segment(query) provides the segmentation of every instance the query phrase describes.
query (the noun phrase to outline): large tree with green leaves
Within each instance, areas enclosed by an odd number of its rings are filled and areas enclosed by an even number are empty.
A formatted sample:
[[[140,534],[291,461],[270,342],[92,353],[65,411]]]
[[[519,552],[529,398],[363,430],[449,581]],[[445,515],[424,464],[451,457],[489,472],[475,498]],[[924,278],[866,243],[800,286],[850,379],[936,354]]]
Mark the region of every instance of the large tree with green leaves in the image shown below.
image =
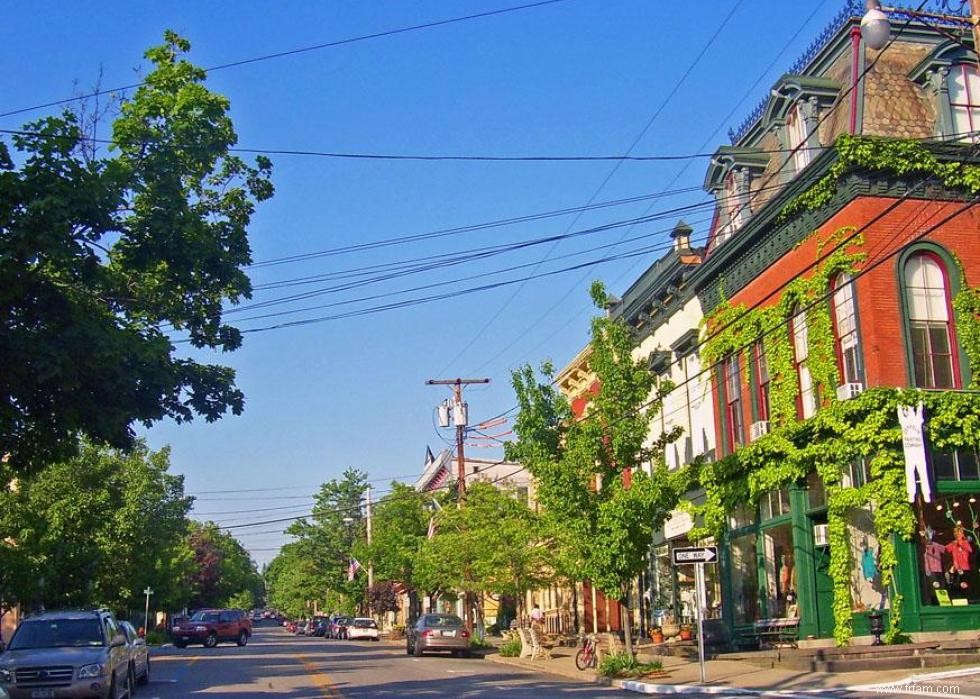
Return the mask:
[[[680,435],[674,431],[650,443],[651,423],[661,409],[660,392],[664,389],[643,362],[633,358],[634,341],[626,325],[604,314],[592,320],[589,364],[600,385],[583,418],[573,420],[566,400],[554,385],[552,368],[545,364],[540,379],[529,366],[513,372],[513,381],[520,408],[514,429],[519,440],[506,445],[506,456],[525,465],[536,478],[536,497],[555,526],[563,533],[561,562],[569,573],[589,580],[607,595],[623,603],[628,649],[631,653],[629,594],[634,578],[643,570],[654,532],[661,527],[685,488],[684,475],[668,473],[663,460],[663,447]],[[594,284],[591,297],[599,308],[606,307],[606,294],[601,284]],[[650,476],[642,469],[650,464]]]
[[[526,591],[552,582],[556,573],[552,551],[553,535],[541,518],[511,492],[483,482],[475,482],[468,488],[464,507],[444,507],[436,516],[436,532],[434,537],[425,541],[415,562],[415,576],[421,588],[431,591],[451,592],[457,590],[473,594],[482,617],[482,607],[479,603],[484,593],[494,596],[506,595],[522,599]]]
[[[229,533],[221,530],[213,522],[201,523],[191,520],[187,537],[187,545],[192,553],[194,564],[184,583],[190,594],[189,606],[193,608],[210,607],[230,607],[251,608],[257,606],[264,595],[263,580],[248,552],[240,542]]]
[[[169,450],[152,452],[140,441],[129,453],[83,443],[78,456],[68,461],[49,465],[35,473],[15,479],[12,487],[0,493],[0,561],[4,599],[55,606],[104,605],[121,610],[142,607],[142,590],[149,585],[155,590],[154,602],[160,609],[183,604],[187,595],[180,582],[190,566],[184,539],[192,499],[183,494],[183,477],[169,473]]]
[[[180,423],[199,415],[213,421],[229,410],[240,413],[244,398],[229,367],[202,364],[176,353],[174,337],[185,337],[193,347],[234,350],[241,344],[241,332],[223,321],[223,304],[249,297],[251,286],[242,268],[251,261],[246,231],[257,202],[272,196],[269,160],[260,157],[253,168],[228,151],[238,140],[229,115],[229,100],[205,88],[205,72],[184,58],[191,45],[169,30],[163,44],[145,53],[154,66],[131,98],[123,101],[112,128],[112,146],[107,154],[93,154],[77,117],[70,112],[31,123],[11,139],[14,153],[0,140],[0,367],[0,451],[20,473],[74,453],[78,433],[96,442],[125,448],[133,443],[133,422],[148,424],[169,416]]]

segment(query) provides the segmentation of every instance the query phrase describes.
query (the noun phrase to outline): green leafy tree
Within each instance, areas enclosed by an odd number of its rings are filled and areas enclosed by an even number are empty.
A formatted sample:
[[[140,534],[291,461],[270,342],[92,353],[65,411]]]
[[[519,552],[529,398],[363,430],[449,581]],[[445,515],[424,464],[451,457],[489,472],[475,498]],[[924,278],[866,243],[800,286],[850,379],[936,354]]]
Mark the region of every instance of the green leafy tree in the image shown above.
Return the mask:
[[[0,495],[0,529],[4,533],[5,595],[20,601],[55,606],[106,605],[119,610],[141,606],[142,590],[148,585],[155,589],[154,604],[164,607],[181,602],[185,594],[178,583],[187,561],[183,541],[192,499],[184,495],[183,478],[169,473],[169,449],[152,452],[140,441],[129,453],[83,443],[78,456],[67,462],[48,465],[38,472],[12,481],[13,486]]]
[[[435,536],[425,541],[417,558],[416,578],[423,589],[440,592],[458,590],[474,595],[482,619],[482,595],[508,595],[521,599],[527,590],[552,582],[555,575],[548,531],[539,517],[509,491],[499,489],[488,483],[476,482],[468,488],[465,505],[461,508],[447,507],[438,512],[436,519],[437,527]]]
[[[514,426],[519,441],[506,445],[506,456],[525,465],[536,478],[536,495],[556,529],[564,533],[558,540],[565,546],[559,560],[568,573],[591,580],[598,589],[623,603],[628,652],[632,653],[630,626],[629,591],[636,576],[643,570],[654,532],[661,527],[686,486],[685,476],[668,473],[663,462],[663,447],[680,436],[675,430],[648,446],[651,423],[661,409],[660,391],[665,389],[643,363],[632,358],[634,343],[626,325],[606,315],[592,319],[589,363],[600,385],[599,391],[592,397],[586,418],[573,421],[565,398],[553,387],[553,369],[545,364],[540,380],[528,366],[512,374],[520,410]],[[601,283],[592,286],[592,299],[600,309],[606,305],[606,295]],[[648,475],[639,467],[651,463],[653,475]]]
[[[172,333],[184,334],[193,347],[234,350],[241,344],[241,332],[223,321],[223,304],[249,297],[252,287],[242,268],[251,261],[246,231],[256,203],[272,196],[269,160],[260,157],[253,168],[228,152],[238,139],[229,116],[229,100],[204,87],[206,73],[183,58],[191,45],[169,30],[163,44],[146,52],[154,67],[130,99],[123,102],[113,128],[110,154],[92,157],[77,117],[69,112],[33,122],[11,140],[16,156],[12,158],[8,144],[0,141],[0,406],[0,451],[20,473],[75,453],[78,433],[96,442],[124,448],[134,443],[133,422],[148,424],[168,416],[181,423],[199,414],[211,422],[230,410],[239,414],[245,401],[231,369],[176,356]]]
[[[190,589],[190,606],[194,608],[242,606],[246,608],[254,606],[262,596],[264,588],[263,581],[254,562],[242,544],[229,533],[221,531],[213,522],[201,523],[193,521],[189,523],[188,544],[193,553],[194,569],[185,583]]]
[[[312,565],[311,582],[320,593],[308,599],[325,600],[329,591],[356,607],[364,600],[365,584],[360,575],[352,581],[348,581],[348,565],[360,542],[365,540],[366,527],[363,510],[364,496],[367,488],[366,473],[349,467],[340,477],[323,484],[314,496],[314,506],[311,516],[294,522],[286,531],[297,539],[294,543],[297,553]]]
[[[318,576],[311,560],[303,555],[297,543],[288,543],[282,547],[281,551],[269,564],[265,572],[265,580],[269,605],[290,617],[295,618],[308,613],[310,600],[323,598],[325,592],[317,583]],[[325,607],[332,608],[328,603]]]

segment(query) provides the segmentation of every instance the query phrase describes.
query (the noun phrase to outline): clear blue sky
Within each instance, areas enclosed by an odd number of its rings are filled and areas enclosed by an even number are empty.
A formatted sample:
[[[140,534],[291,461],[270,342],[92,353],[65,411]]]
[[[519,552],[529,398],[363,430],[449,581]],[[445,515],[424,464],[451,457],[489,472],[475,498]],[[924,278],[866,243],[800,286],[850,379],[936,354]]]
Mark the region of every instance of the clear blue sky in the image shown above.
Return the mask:
[[[648,124],[632,155],[678,155],[715,150],[843,5],[843,0],[667,2],[651,0],[566,0],[556,4],[314,51],[212,72],[208,86],[230,98],[241,147],[383,154],[529,156],[624,155]],[[585,346],[591,310],[586,288],[596,278],[619,294],[661,251],[643,255],[491,290],[369,315],[251,334],[237,353],[212,359],[233,366],[247,398],[246,413],[214,423],[160,424],[145,433],[152,448],[172,445],[172,470],[186,475],[186,489],[200,498],[195,511],[224,524],[302,514],[315,487],[351,466],[366,470],[381,492],[392,477],[410,481],[420,470],[426,445],[444,447],[433,425],[433,408],[448,392],[423,385],[427,378],[486,375],[493,383],[467,391],[472,423],[513,407],[510,368],[551,358],[559,368]],[[701,186],[707,160],[625,163],[599,162],[439,162],[347,160],[273,155],[276,197],[260,206],[249,233],[256,262],[305,253],[656,193]],[[0,112],[57,100],[94,86],[101,68],[103,88],[137,82],[145,51],[170,27],[192,41],[191,60],[204,67],[516,5],[520,0],[380,2],[35,2],[5,6]],[[540,273],[669,241],[666,234],[678,215],[606,231],[249,313],[244,317],[354,299],[349,305],[239,323],[243,329],[320,316]],[[255,285],[557,235],[706,201],[703,191],[558,217],[252,270]],[[283,537],[267,525],[240,536],[260,563],[270,560]],[[540,262],[538,266],[397,296],[399,290]],[[323,288],[327,283],[256,292],[253,303]],[[711,214],[702,209],[684,215],[702,240]],[[0,128],[11,129],[47,112],[43,110],[0,119]],[[589,249],[643,235],[612,250]],[[226,491],[274,487],[266,493]],[[380,293],[384,300],[356,301]]]

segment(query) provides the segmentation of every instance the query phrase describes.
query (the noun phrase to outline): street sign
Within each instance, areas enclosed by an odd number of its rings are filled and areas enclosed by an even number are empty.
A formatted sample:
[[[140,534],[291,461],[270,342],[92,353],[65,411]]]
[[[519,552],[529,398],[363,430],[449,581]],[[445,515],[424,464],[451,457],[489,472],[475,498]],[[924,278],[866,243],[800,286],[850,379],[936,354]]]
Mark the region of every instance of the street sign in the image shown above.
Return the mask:
[[[716,563],[718,559],[718,551],[716,546],[706,546],[704,547],[678,548],[673,549],[672,554],[673,565],[688,564]]]

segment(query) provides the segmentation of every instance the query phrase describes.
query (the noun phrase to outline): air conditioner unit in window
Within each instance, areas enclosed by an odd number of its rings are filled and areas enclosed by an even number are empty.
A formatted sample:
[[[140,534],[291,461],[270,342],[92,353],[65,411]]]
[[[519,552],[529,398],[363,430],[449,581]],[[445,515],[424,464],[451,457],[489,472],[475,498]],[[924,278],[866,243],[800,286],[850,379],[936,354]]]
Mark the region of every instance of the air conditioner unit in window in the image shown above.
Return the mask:
[[[817,524],[813,526],[814,540],[814,546],[829,546],[828,528],[828,524]]]
[[[857,382],[853,382],[843,384],[837,387],[837,394],[838,400],[843,401],[853,398],[863,392],[864,388],[863,383]]]
[[[750,431],[751,441],[754,441],[767,434],[769,430],[769,421],[758,421],[751,424]]]

